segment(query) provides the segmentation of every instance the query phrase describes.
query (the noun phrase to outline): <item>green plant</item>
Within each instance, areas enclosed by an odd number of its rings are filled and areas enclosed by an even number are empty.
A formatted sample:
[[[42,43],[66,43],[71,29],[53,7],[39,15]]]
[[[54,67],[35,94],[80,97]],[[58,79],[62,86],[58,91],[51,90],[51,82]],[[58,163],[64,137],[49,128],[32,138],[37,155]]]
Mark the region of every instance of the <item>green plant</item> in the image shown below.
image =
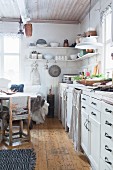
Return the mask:
[[[82,77],[78,76],[76,76],[72,79],[77,80],[82,80]]]
[[[104,78],[106,77],[102,74],[97,74],[99,75],[91,75],[90,78],[96,78],[94,77],[100,78]]]

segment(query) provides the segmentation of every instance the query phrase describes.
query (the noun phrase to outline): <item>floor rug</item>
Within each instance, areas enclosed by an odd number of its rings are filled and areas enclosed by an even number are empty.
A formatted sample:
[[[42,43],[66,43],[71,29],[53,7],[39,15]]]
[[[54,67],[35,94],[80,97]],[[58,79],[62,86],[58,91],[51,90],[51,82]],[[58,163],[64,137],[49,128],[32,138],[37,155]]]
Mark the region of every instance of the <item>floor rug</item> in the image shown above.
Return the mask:
[[[36,158],[36,154],[33,149],[20,149],[16,150],[0,150],[0,170],[34,170],[35,168]]]

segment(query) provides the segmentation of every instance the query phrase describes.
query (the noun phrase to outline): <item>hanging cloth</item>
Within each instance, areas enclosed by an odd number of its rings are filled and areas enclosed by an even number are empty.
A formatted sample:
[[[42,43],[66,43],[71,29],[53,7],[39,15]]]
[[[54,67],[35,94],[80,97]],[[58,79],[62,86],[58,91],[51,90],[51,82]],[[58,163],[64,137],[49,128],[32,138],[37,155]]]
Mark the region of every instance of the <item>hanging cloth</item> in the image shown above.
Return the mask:
[[[62,105],[62,109],[61,118],[62,124],[66,131],[66,124],[67,110],[67,95],[66,88],[63,92]]]
[[[40,85],[41,84],[40,79],[40,75],[38,69],[38,64],[36,63],[34,63],[30,66],[32,67],[31,70],[31,84],[34,85]]]
[[[80,151],[81,137],[81,90],[74,89],[73,91],[73,95],[72,104],[73,104],[72,109],[71,124],[70,126],[69,137],[73,140],[74,146],[76,150],[76,151]]]

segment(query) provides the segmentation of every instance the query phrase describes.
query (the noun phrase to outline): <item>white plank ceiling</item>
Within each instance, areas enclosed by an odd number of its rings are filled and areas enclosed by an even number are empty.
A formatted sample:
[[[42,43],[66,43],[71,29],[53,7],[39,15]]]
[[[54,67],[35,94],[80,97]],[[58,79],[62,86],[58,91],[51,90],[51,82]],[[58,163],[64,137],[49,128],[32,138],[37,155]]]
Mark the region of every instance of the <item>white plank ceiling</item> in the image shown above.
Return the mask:
[[[20,16],[20,15],[25,18],[27,17],[31,19],[31,22],[44,22],[63,23],[71,23],[69,24],[79,23],[82,21],[89,11],[90,4],[90,0],[0,0],[0,20],[5,21],[18,21]],[[98,0],[92,0],[91,3],[91,7],[93,7],[95,5]],[[23,4],[24,1],[24,6]],[[25,15],[26,12],[26,16]]]

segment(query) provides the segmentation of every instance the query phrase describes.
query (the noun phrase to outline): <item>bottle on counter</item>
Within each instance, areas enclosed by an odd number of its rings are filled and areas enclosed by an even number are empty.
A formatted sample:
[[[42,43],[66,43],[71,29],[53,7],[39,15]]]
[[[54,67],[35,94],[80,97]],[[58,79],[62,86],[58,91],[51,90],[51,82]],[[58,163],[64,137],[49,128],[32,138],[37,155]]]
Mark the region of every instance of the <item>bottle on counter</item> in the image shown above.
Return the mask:
[[[68,84],[73,84],[73,80],[72,82],[71,77],[69,77],[67,83]]]
[[[112,72],[112,86],[113,84],[113,70]]]
[[[82,79],[84,79],[85,75],[84,76],[84,72],[82,72]]]
[[[52,84],[51,87],[49,90],[49,95],[52,95]]]

